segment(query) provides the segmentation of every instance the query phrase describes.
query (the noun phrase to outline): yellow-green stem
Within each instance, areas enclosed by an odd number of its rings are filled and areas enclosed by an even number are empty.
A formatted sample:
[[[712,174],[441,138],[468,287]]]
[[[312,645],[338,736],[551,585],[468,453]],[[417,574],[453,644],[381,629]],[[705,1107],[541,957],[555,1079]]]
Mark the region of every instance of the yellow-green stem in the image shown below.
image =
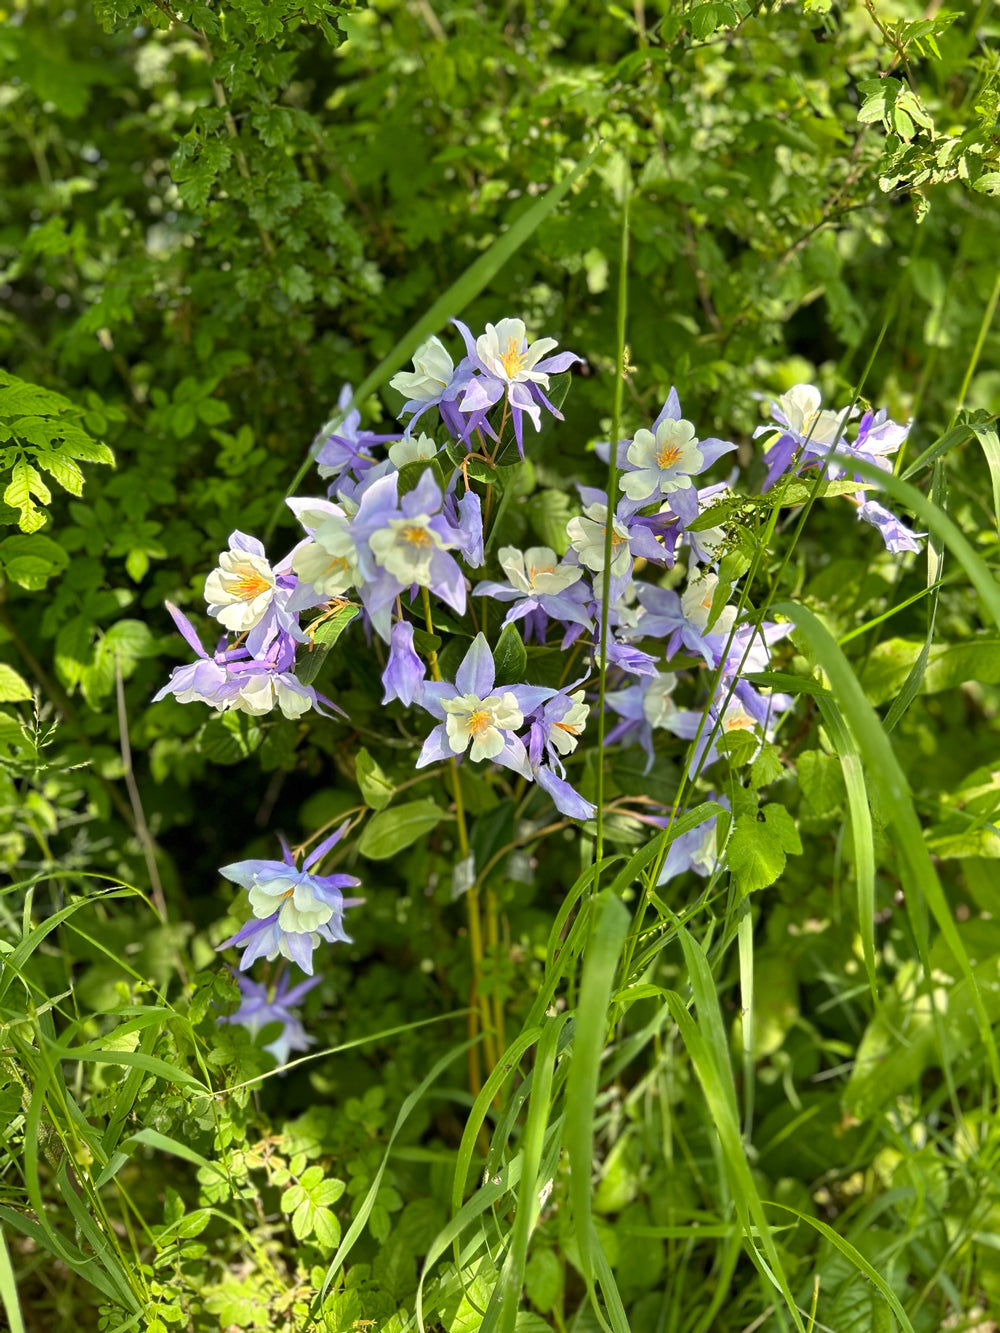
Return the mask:
[[[474,1014],[470,1021],[470,1035],[475,1035],[474,1026],[476,1013],[483,1036],[483,1050],[489,1074],[496,1065],[497,1059],[488,997],[481,994],[481,975],[484,956],[482,926],[478,891],[474,883],[465,894],[473,978],[470,1006]],[[466,861],[470,851],[467,823],[457,761],[452,758],[450,767],[460,861]],[[469,1066],[471,1091],[478,1092],[478,1047],[470,1047]],[[429,635],[434,633],[429,591],[422,587],[422,602],[426,628]],[[428,663],[434,681],[442,680],[436,652],[432,648],[428,654]]]

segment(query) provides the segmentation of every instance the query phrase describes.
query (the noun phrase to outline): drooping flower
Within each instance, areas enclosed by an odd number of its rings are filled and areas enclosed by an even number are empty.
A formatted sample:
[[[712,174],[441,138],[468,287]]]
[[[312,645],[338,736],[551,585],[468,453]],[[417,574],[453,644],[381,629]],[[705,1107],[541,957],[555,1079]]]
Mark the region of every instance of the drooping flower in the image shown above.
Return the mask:
[[[680,713],[673,698],[678,676],[671,672],[656,672],[654,676],[622,690],[609,692],[606,696],[606,705],[621,718],[608,732],[605,742],[610,745],[621,739],[640,745],[647,755],[647,772],[652,765],[654,757],[653,744],[655,730],[665,730],[677,735],[676,724]]]
[[[586,703],[583,690],[569,691],[560,689],[529,718],[528,754],[533,776],[538,785],[550,796],[560,813],[576,819],[588,819],[595,813],[596,807],[580,795],[567,780],[563,759],[577,748],[590,712],[590,705]]]
[[[343,927],[343,915],[346,908],[360,904],[361,899],[344,898],[341,890],[361,884],[355,876],[336,874],[323,876],[309,873],[343,836],[349,826],[346,822],[310,854],[299,869],[288,846],[283,843],[283,859],[279,861],[252,859],[222,867],[219,873],[247,890],[253,917],[234,935],[217,946],[219,950],[232,946],[244,946],[240,969],[245,971],[257,958],[264,956],[273,961],[279,954],[295,962],[311,977],[313,971],[312,954],[319,940],[351,942]]]
[[[383,704],[397,699],[408,707],[419,697],[426,678],[426,667],[414,647],[414,628],[407,620],[399,620],[392,626],[389,657],[382,675],[384,689]]]
[[[682,873],[689,870],[705,878],[713,875],[719,860],[717,832],[718,816],[712,816],[687,832],[675,837],[670,844],[657,883],[663,885]],[[722,795],[708,797],[728,810],[730,806],[728,799]],[[657,817],[653,822],[665,827],[668,821]]]
[[[844,440],[847,422],[858,413],[856,408],[847,408],[838,412],[821,408],[822,396],[819,389],[809,384],[795,385],[771,404],[771,416],[781,429],[771,424],[762,425],[754,431],[754,437],[767,434],[774,436],[765,455],[766,475],[762,490],[766,492],[786,473],[797,455],[799,467],[826,459]]]
[[[246,1028],[254,1037],[265,1028],[276,1023],[282,1025],[279,1035],[262,1048],[273,1055],[278,1065],[285,1065],[293,1051],[303,1051],[315,1044],[315,1038],[307,1034],[295,1009],[309,991],[319,984],[321,977],[313,976],[289,989],[290,977],[285,972],[274,986],[256,982],[247,976],[239,975],[237,981],[242,999],[240,1007],[233,1013],[219,1018],[219,1024],[237,1024]]]

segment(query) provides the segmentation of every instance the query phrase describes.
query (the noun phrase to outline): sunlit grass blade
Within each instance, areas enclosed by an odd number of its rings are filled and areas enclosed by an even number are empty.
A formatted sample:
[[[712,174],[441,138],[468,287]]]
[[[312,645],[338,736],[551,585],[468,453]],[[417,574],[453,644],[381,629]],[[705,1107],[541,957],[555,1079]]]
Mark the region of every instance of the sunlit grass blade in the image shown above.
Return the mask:
[[[107,1219],[101,1218],[105,1225],[100,1227],[88,1208],[88,1201],[79,1195],[69,1180],[64,1158],[57,1174],[61,1197],[73,1218],[79,1234],[85,1237],[94,1254],[94,1262],[100,1264],[108,1280],[117,1292],[120,1303],[133,1311],[140,1307],[128,1270],[116,1250],[116,1236]]]
[[[825,670],[844,716],[855,737],[868,774],[880,794],[888,818],[896,834],[896,845],[908,886],[926,902],[969,985],[979,1027],[995,1085],[1000,1083],[1000,1060],[988,1016],[967,955],[925,843],[904,774],[880,722],[842,652],[831,635],[811,611],[787,601],[774,608],[792,620],[808,644],[815,661]]]
[[[358,1211],[327,1269],[321,1288],[314,1301],[312,1314],[314,1318],[321,1308],[334,1277],[342,1266],[368,1222],[396,1139],[410,1115],[439,1076],[465,1052],[472,1043],[465,1041],[438,1060],[418,1086],[406,1097],[398,1113],[388,1140],[382,1160],[376,1172],[371,1185]]]
[[[752,1133],[755,1085],[755,1039],[753,920],[749,899],[744,899],[738,910],[737,930],[741,1009],[741,1035],[744,1094],[743,1122],[745,1136],[749,1139]]]
[[[943,552],[940,536],[932,533],[927,548],[927,581],[929,597],[927,633],[920,652],[905,680],[885,719],[885,729],[887,733],[893,730],[916,697],[922,684],[933,641],[939,597],[939,585],[943,564]],[[934,466],[932,493],[932,501],[941,508],[943,503],[944,487],[942,464],[938,461]]]
[[[720,1069],[711,1043],[694,1021],[678,995],[668,991],[667,1000],[706,1100],[711,1118],[719,1138],[723,1159],[746,1244],[751,1258],[770,1284],[781,1292],[796,1328],[803,1333],[803,1326],[746,1157],[737,1116],[735,1090],[728,1062]],[[714,984],[700,1005],[696,992],[695,1001],[701,1023],[722,1026]],[[701,953],[698,946],[689,938],[685,953]],[[754,1234],[759,1237],[762,1253],[754,1242]],[[699,978],[698,992],[704,990]],[[692,990],[697,985],[692,975]]]
[[[990,472],[994,505],[994,519],[1000,532],[1000,442],[996,426],[972,425],[972,429],[982,448]]]
[[[219,1163],[210,1161],[185,1144],[150,1128],[145,1128],[123,1141],[95,1182],[95,1188],[101,1188],[112,1179],[131,1156],[134,1149],[143,1146],[183,1159],[199,1168],[226,1177],[227,1173]]]
[[[570,1193],[583,1275],[593,1296],[597,1241],[591,1210],[594,1102],[598,1086],[600,1062],[607,1035],[609,1001],[619,958],[629,923],[628,912],[618,899],[607,892],[594,899],[594,918],[584,965],[574,1031],[572,1063],[567,1085],[565,1142],[571,1171]]]
[[[7,1245],[2,1230],[0,1230],[0,1297],[6,1317],[9,1333],[25,1333],[16,1286],[14,1274]]]
[[[825,696],[819,699],[819,706],[838,754],[844,779],[851,822],[859,928],[866,971],[873,1000],[877,1000],[874,941],[875,877],[874,837],[863,763],[857,743],[833,698]]]
[[[529,1239],[538,1211],[538,1179],[550,1109],[555,1057],[561,1030],[568,1016],[564,1015],[547,1023],[539,1042],[533,1075],[531,1098],[523,1136],[523,1164],[513,1229],[500,1280],[501,1303],[498,1317],[499,1333],[514,1333],[527,1259]],[[490,1333],[489,1321],[485,1319],[480,1333]]]
[[[852,1244],[826,1223],[789,1205],[770,1201],[768,1206],[790,1213],[813,1228],[841,1253],[873,1284],[886,1301],[899,1323],[903,1333],[914,1333],[913,1326],[905,1310],[896,1294],[878,1271]]]
[[[554,210],[575,184],[588,172],[605,145],[601,143],[528,209],[435,301],[427,311],[392,348],[360,385],[347,408],[332,420],[341,420],[406,363],[425,340],[442,329],[447,320],[459,314],[487,285],[507,261]],[[311,447],[285,494],[293,495],[313,462]],[[273,531],[284,508],[283,500],[273,511],[264,534],[265,542]],[[327,431],[332,422],[322,428]]]
[[[27,931],[12,952],[5,956],[3,969],[0,973],[0,1001],[2,1001],[14,979],[18,976],[26,961],[43,940],[76,912],[85,907],[92,906],[96,900],[105,901],[115,898],[136,896],[137,892],[129,887],[119,887],[85,898],[79,898],[48,917],[37,926]]]

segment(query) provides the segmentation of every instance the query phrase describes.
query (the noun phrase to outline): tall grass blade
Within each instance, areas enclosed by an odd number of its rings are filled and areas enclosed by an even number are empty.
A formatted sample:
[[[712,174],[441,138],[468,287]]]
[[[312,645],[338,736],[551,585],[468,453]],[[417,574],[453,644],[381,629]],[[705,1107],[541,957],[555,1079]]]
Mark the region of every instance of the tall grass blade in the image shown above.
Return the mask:
[[[0,1296],[10,1333],[25,1333],[11,1260],[3,1232],[0,1229]]]
[[[565,1141],[571,1173],[570,1194],[583,1275],[594,1300],[595,1254],[599,1244],[594,1227],[591,1206],[593,1147],[593,1113],[599,1078],[599,1067],[607,1036],[608,1008],[619,957],[629,924],[628,911],[618,899],[606,892],[594,899],[593,925],[584,966],[574,1032],[572,1063],[567,1084]]]
[[[857,892],[857,911],[865,966],[873,1001],[878,999],[875,968],[874,931],[875,897],[875,861],[873,828],[862,759],[855,739],[834,699],[829,695],[818,698],[819,706],[838,754],[845,783],[850,816]]]
[[[833,692],[856,739],[866,769],[881,795],[885,810],[896,834],[896,843],[908,884],[929,907],[970,988],[980,1033],[988,1056],[994,1084],[1000,1085],[1000,1060],[988,1016],[966,952],[926,846],[904,774],[880,722],[842,652],[831,635],[813,613],[801,606],[787,601],[774,608],[791,619],[806,640],[816,662],[826,671]]]

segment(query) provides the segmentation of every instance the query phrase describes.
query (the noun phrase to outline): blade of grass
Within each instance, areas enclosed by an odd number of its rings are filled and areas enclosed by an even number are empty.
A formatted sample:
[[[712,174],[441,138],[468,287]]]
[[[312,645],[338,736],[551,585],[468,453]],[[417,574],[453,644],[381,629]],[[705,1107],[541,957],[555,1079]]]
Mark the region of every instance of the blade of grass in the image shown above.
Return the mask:
[[[550,1108],[555,1056],[561,1031],[568,1016],[564,1015],[547,1023],[539,1041],[530,1102],[523,1138],[523,1163],[515,1218],[507,1256],[502,1269],[500,1283],[499,1333],[514,1333],[527,1259],[529,1240],[539,1209],[537,1184]],[[491,1333],[490,1307],[480,1333]]]
[[[930,652],[933,642],[939,596],[938,586],[943,566],[943,550],[940,538],[933,533],[927,547],[927,583],[930,599],[928,609],[928,624],[927,633],[920,652],[890,709],[884,723],[887,734],[893,730],[916,697],[923,681]],[[944,500],[943,464],[939,461],[934,466],[931,500],[943,510]]]
[[[868,702],[857,679],[833,637],[810,610],[796,604],[784,601],[774,608],[792,620],[808,644],[815,661],[824,669],[859,748],[866,770],[879,791],[890,822],[896,833],[896,843],[908,884],[929,907],[970,988],[980,1032],[989,1061],[994,1084],[1000,1087],[1000,1060],[990,1024],[972,968],[923,837],[904,774],[874,709]]]
[[[819,699],[819,706],[839,757],[847,795],[851,824],[857,894],[857,911],[866,971],[873,1000],[878,999],[874,952],[875,870],[874,837],[863,764],[856,740],[845,722],[838,706],[830,695]]]
[[[3,1232],[0,1229],[0,1296],[10,1333],[25,1333],[11,1260]]]
[[[461,1056],[465,1054],[472,1042],[465,1041],[438,1060],[422,1081],[405,1099],[398,1113],[381,1162],[370,1187],[356,1215],[328,1267],[322,1285],[313,1302],[310,1318],[316,1319],[336,1274],[343,1264],[365,1227],[371,1214],[396,1138],[412,1112],[439,1076]]]
[[[994,517],[1000,532],[1000,444],[996,426],[971,425],[971,429],[981,445],[990,472],[994,504]]]
[[[578,180],[586,174],[604,147],[603,140],[590,153],[528,209],[434,302],[430,308],[391,349],[362,383],[345,409],[324,425],[319,436],[324,435],[404,365],[426,339],[440,330],[449,319],[459,314],[486,286],[508,260],[554,210]],[[312,446],[286,492],[286,497],[294,494],[312,463],[313,450]],[[275,507],[264,533],[265,544],[270,537],[284,509],[283,500]]]
[[[627,289],[629,232],[630,177],[626,170],[623,187],[616,339],[616,349],[607,484],[607,504],[601,587],[599,685],[597,725],[596,836],[594,848],[594,863],[600,865],[604,852],[604,789],[606,705],[606,683],[608,660],[608,625],[615,510],[617,497],[618,453],[625,368],[625,337],[627,318]],[[600,891],[600,876],[597,871],[594,881],[594,896]]]
[[[600,1064],[607,1033],[609,1002],[619,958],[629,924],[628,912],[619,900],[607,892],[594,899],[595,908],[582,978],[574,1032],[572,1063],[567,1084],[565,1140],[571,1175],[570,1196],[579,1247],[581,1268],[595,1311],[598,1307],[593,1288],[595,1273],[595,1253],[599,1246],[591,1211],[593,1144],[593,1109],[598,1086]]]

